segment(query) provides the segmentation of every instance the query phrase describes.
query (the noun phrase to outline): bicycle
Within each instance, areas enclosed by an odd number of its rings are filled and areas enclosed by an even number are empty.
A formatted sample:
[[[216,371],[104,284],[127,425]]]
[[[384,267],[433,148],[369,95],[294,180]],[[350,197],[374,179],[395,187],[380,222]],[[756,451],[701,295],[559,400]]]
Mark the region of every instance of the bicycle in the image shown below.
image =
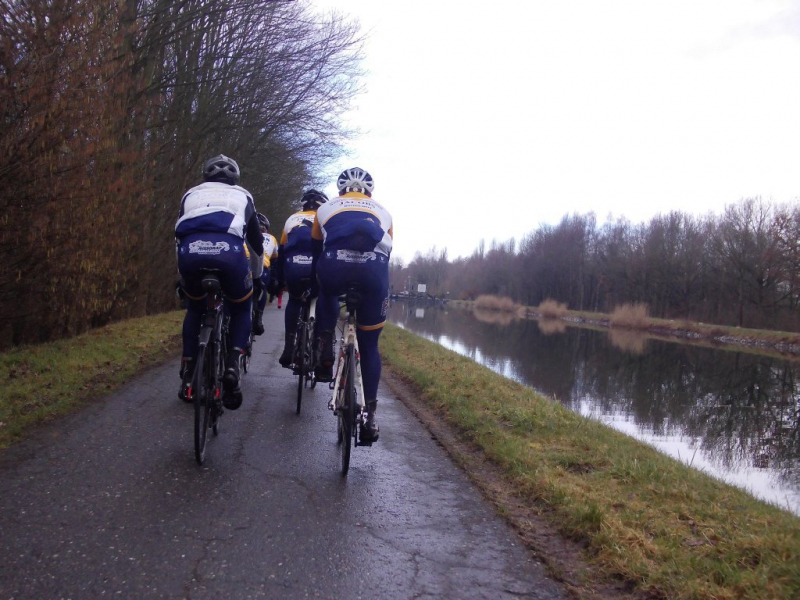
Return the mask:
[[[200,466],[204,461],[208,430],[212,429],[214,436],[219,434],[219,420],[223,413],[221,384],[224,371],[224,360],[228,347],[228,318],[225,314],[220,282],[216,270],[205,270],[201,283],[202,288],[206,293],[206,307],[199,336],[199,345],[195,369],[188,395],[193,402],[195,410],[194,427],[194,440],[195,458]]]
[[[242,355],[240,359],[240,370],[244,375],[249,371],[252,355],[253,346],[256,336],[251,325],[248,343],[247,347]],[[257,303],[261,296],[256,299],[255,294],[252,301],[251,316],[251,323],[255,323],[255,316],[257,308]],[[267,292],[261,291],[262,294]]]
[[[313,389],[316,385],[315,369],[316,365],[316,354],[314,350],[315,311],[316,303],[316,298],[310,298],[310,289],[306,289],[301,298],[301,305],[295,334],[293,355],[292,362],[294,374],[298,375],[298,382],[296,404],[296,414],[300,414],[301,409],[303,389],[307,387]]]
[[[371,446],[372,442],[362,442],[360,437],[365,415],[364,395],[360,364],[360,356],[356,331],[357,325],[357,309],[361,299],[361,295],[356,285],[351,283],[345,296],[345,306],[346,310],[335,373],[331,386],[333,393],[327,407],[337,416],[337,442],[340,447],[340,465],[343,477],[348,474],[352,446]]]

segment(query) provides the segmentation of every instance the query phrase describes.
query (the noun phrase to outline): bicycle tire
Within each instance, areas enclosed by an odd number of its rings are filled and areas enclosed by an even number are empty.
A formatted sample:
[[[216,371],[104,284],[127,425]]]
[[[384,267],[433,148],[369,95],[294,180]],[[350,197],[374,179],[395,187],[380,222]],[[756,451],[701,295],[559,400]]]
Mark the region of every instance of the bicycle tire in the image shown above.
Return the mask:
[[[198,355],[192,382],[192,391],[195,412],[194,427],[194,445],[196,462],[200,465],[204,463],[211,404],[210,391],[208,387],[209,358],[212,353],[207,346],[201,345]]]
[[[307,353],[308,367],[305,381],[307,387],[313,390],[316,386],[316,377],[315,373],[316,369],[316,353],[314,345],[314,333],[315,321],[313,317],[311,317],[308,322],[308,327],[306,332],[307,342]]]
[[[220,417],[222,412],[220,393],[225,366],[225,358],[227,352],[224,354],[218,350],[224,348],[228,348],[229,343],[227,327],[221,330],[221,337],[219,345],[214,344],[216,363],[216,368],[213,374],[210,388],[214,390],[211,399],[212,404],[211,409],[211,421],[210,425],[215,437],[219,434]]]
[[[343,367],[343,404],[339,411],[339,417],[341,425],[341,458],[340,463],[342,476],[347,476],[349,469],[355,422],[355,373],[354,346],[350,343],[345,350],[345,363]]]
[[[252,349],[254,341],[254,337],[252,333],[251,333],[248,347],[245,353],[243,353],[241,359],[241,366],[243,373],[248,373],[251,363]]]
[[[300,414],[301,410],[302,398],[307,366],[306,355],[307,351],[306,346],[307,341],[306,330],[306,326],[305,322],[301,320],[296,331],[295,342],[295,350],[296,360],[295,365],[298,376],[298,381],[296,403],[296,414]]]

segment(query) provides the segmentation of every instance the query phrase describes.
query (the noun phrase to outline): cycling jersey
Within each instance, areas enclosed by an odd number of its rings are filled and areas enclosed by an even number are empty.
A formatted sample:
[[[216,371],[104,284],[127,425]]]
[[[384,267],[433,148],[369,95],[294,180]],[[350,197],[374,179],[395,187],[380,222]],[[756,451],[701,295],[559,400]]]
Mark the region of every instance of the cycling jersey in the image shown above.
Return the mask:
[[[268,233],[263,233],[264,253],[264,268],[270,268],[271,260],[278,257],[278,244],[276,238],[272,235]]]
[[[263,265],[264,269],[270,269],[272,259],[278,258],[278,247],[276,238],[268,233],[262,234],[264,252],[263,257]],[[249,248],[246,245],[245,252],[248,260],[250,256]]]
[[[392,217],[384,207],[367,195],[357,192],[349,192],[322,205],[317,212],[317,218],[314,222],[312,230],[312,239],[323,242],[324,250],[351,251],[359,253],[377,253],[388,257],[392,251],[393,228]]]
[[[260,258],[263,253],[263,240],[258,224],[253,199],[249,192],[242,187],[219,182],[205,182],[188,190],[182,198],[179,216],[175,226],[175,234],[178,239],[191,235],[208,233],[221,234],[228,234],[247,241],[255,256],[250,257],[250,265],[254,276],[260,276],[263,268]]]
[[[290,216],[285,223],[280,242],[283,254],[290,253],[305,253],[310,255],[312,250],[312,240],[311,236],[312,228],[318,212],[310,210],[302,210]]]

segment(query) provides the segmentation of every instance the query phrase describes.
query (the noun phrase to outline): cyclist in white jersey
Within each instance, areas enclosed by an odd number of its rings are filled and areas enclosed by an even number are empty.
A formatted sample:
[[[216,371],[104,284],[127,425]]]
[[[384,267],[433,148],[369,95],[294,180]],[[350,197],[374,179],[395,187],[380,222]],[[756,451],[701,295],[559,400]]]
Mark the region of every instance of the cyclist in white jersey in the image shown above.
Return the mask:
[[[366,406],[368,411],[362,434],[363,441],[377,441],[379,430],[376,420],[377,394],[381,371],[381,361],[378,349],[378,340],[386,319],[389,300],[389,286],[388,265],[393,242],[393,226],[391,214],[372,197],[374,183],[370,174],[357,166],[342,172],[336,181],[340,196],[319,207],[312,231],[314,242],[314,269],[320,288],[317,310],[317,326],[320,332],[320,362],[317,372],[318,381],[331,380],[334,357],[334,331],[339,310],[331,310],[329,300],[345,293],[351,284],[357,284],[362,297],[357,314],[358,327],[357,333]]]
[[[249,341],[251,328],[251,305],[254,288],[260,288],[260,278],[262,270],[263,238],[260,232],[253,200],[249,192],[237,185],[240,175],[238,163],[227,156],[220,155],[206,161],[203,168],[203,183],[188,190],[182,198],[179,216],[175,226],[176,247],[182,290],[186,298],[187,311],[183,326],[183,355],[181,369],[182,386],[178,396],[188,402],[187,390],[193,373],[206,294],[201,285],[204,271],[211,269],[218,272],[227,311],[230,315],[231,350],[225,360],[223,404],[227,409],[238,409],[242,402],[242,394],[239,382],[239,359]],[[245,240],[250,248],[249,258],[245,251]]]

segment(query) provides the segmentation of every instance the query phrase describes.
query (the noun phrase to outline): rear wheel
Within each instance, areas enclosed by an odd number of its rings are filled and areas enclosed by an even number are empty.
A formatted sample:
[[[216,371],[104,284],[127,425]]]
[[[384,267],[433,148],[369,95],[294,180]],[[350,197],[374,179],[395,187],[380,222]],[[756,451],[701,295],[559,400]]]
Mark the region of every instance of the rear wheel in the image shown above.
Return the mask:
[[[192,383],[192,394],[195,410],[194,437],[195,455],[197,463],[202,465],[204,460],[209,422],[214,390],[213,385],[209,387],[209,379],[213,380],[214,367],[212,357],[213,352],[207,347],[201,347],[199,351]]]
[[[251,361],[252,351],[254,340],[254,336],[251,332],[249,343],[245,353],[243,353],[241,357],[240,362],[241,369],[243,373],[247,373],[249,370]]]
[[[340,463],[342,475],[346,476],[348,472],[354,431],[355,413],[355,371],[354,348],[351,344],[345,350],[345,361],[340,382],[340,392],[342,396],[342,405],[338,412],[341,447],[341,458]]]
[[[296,414],[300,414],[304,384],[308,366],[307,355],[307,346],[306,326],[305,322],[301,321],[297,329],[295,339],[295,366],[298,376],[298,381],[296,405]]]
[[[316,385],[316,377],[315,373],[316,367],[316,362],[315,357],[316,353],[314,341],[314,318],[311,316],[306,333],[307,343],[306,347],[307,351],[307,359],[308,363],[307,367],[306,384],[310,389],[314,389]]]

